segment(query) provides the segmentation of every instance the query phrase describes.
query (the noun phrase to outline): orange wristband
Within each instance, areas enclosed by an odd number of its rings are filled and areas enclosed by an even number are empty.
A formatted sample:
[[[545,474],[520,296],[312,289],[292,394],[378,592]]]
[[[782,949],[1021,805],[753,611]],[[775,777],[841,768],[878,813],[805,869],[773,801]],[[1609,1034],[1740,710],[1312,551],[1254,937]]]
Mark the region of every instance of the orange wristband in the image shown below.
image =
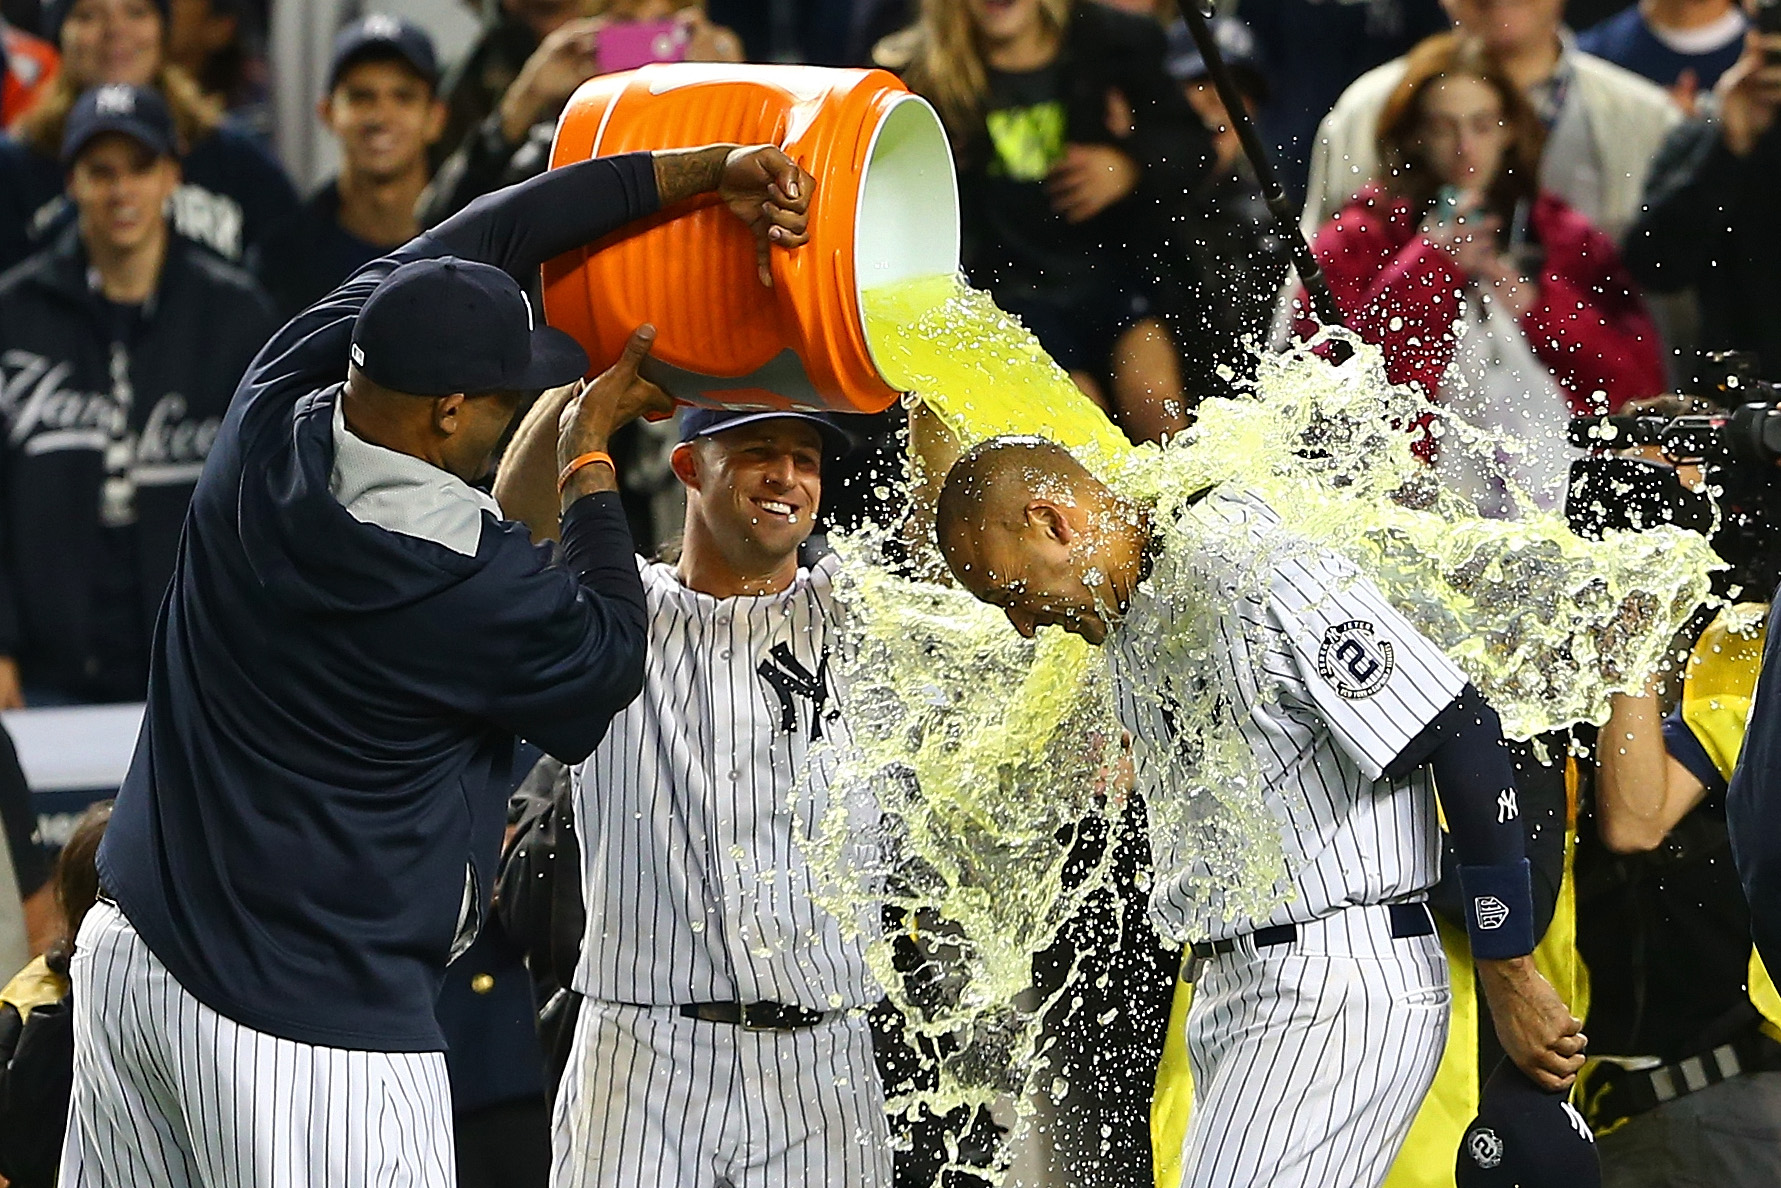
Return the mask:
[[[616,467],[610,455],[602,451],[590,451],[576,457],[564,466],[559,475],[557,487],[561,496],[571,478],[584,467],[594,464],[602,464],[613,470],[616,477]]]

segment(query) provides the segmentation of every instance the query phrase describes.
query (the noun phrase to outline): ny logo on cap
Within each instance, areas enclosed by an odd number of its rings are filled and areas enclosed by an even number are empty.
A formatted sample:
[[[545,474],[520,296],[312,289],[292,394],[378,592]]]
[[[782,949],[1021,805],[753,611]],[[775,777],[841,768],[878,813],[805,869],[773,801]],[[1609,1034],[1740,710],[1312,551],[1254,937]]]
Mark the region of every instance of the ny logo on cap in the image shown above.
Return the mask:
[[[95,98],[95,111],[101,115],[128,116],[135,114],[136,98],[134,91],[129,86],[118,84],[100,86]]]
[[[365,17],[361,26],[364,36],[369,39],[392,40],[400,37],[402,30],[400,22],[392,16],[379,13]]]
[[[535,332],[535,320],[533,308],[530,303],[529,296],[522,290],[520,294],[525,305],[527,315],[529,332]]]

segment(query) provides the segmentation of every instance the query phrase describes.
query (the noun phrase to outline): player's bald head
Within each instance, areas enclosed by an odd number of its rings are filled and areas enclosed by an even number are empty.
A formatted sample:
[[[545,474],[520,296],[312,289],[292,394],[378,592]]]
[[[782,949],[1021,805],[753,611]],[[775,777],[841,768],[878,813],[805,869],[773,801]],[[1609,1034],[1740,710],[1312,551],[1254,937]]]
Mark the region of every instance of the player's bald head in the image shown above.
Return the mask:
[[[1070,499],[1083,485],[1097,482],[1065,448],[1042,437],[1006,436],[989,439],[962,455],[949,472],[936,509],[936,534],[942,551],[956,574],[973,544],[986,533],[998,531],[1019,532],[1025,508],[1033,498]]]
[[[936,533],[944,556],[958,582],[980,600],[1003,608],[1013,626],[1028,637],[1047,625],[1061,626],[1095,645],[1104,641],[1136,580],[1140,548],[1136,538],[1141,515],[1123,503],[1060,445],[1033,436],[991,439],[966,453],[949,473],[937,507]]]

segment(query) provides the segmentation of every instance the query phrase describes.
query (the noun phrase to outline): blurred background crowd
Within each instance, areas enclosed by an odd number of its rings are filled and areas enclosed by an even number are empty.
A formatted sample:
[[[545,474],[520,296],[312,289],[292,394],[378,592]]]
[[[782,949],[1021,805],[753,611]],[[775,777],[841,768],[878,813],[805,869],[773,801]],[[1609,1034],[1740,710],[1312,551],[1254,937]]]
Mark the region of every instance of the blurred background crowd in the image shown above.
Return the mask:
[[[0,0],[0,711],[134,703],[145,695],[152,624],[176,554],[185,504],[242,369],[278,325],[361,266],[490,191],[545,169],[557,114],[586,78],[659,60],[883,66],[935,104],[951,134],[960,180],[964,265],[1134,440],[1156,440],[1189,424],[1196,400],[1240,390],[1261,352],[1315,332],[1253,170],[1171,0]],[[1781,370],[1781,22],[1730,0],[1226,0],[1212,27],[1351,329],[1383,350],[1389,375],[1485,430],[1528,443],[1487,469],[1443,453],[1424,425],[1423,456],[1488,516],[1563,503],[1574,414],[1716,408]],[[1619,707],[1603,769],[1573,761],[1545,816],[1527,814],[1574,891],[1577,946],[1595,974],[1587,1034],[1626,1076],[1602,1089],[1595,1114],[1612,1185],[1683,1183],[1668,1169],[1705,1162],[1700,1182],[1781,1184],[1781,999],[1751,969],[1746,913],[1726,851],[1722,799],[1741,727],[1711,718],[1688,667]],[[31,1074],[28,1018],[55,1019],[71,932],[92,896],[91,857],[103,811],[48,813],[0,732],[0,806],[15,897],[0,896],[0,964],[30,967],[0,1009],[0,1169],[20,1185],[44,1183],[25,1152],[60,1134],[60,1120],[30,1118],[4,1080]],[[519,943],[492,930],[454,970],[445,1001],[464,1184],[542,1184],[547,1078]],[[1129,930],[1117,963],[1125,1043],[1077,1054],[1098,1070],[1055,1142],[1078,1153],[1053,1162],[1051,1182],[1139,1183],[1150,1158],[1143,1115],[1177,959]],[[619,445],[624,494],[640,549],[662,546],[680,522],[668,427],[638,426]],[[1766,602],[1776,569],[1746,530],[1735,598]],[[838,522],[871,504],[844,474],[828,476]],[[877,418],[862,460],[896,451],[899,412]],[[1715,1070],[1665,1097],[1651,1086],[1688,1062]],[[1696,630],[1724,655],[1722,619]],[[1743,672],[1712,676],[1749,699]]]

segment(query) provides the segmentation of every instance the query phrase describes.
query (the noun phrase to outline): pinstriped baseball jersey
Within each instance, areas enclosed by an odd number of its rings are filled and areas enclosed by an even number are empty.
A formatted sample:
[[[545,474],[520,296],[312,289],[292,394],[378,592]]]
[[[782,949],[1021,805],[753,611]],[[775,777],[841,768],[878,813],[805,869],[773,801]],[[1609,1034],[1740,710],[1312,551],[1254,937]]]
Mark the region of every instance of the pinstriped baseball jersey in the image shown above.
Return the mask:
[[[844,940],[837,921],[813,900],[814,877],[797,845],[823,811],[821,794],[836,757],[818,738],[844,746],[849,736],[837,708],[829,659],[842,644],[830,582],[837,562],[832,557],[798,574],[790,588],[772,596],[717,599],[685,587],[671,566],[641,563],[650,619],[650,652],[643,694],[615,719],[602,743],[575,772],[576,813],[582,841],[587,930],[573,988],[593,998],[647,1006],[719,1001],[774,1001],[821,1010],[869,1005],[876,997],[859,942]]]
[[[1219,614],[1207,691],[1233,720],[1255,758],[1266,804],[1280,822],[1288,862],[1295,872],[1292,895],[1266,919],[1226,918],[1221,901],[1189,890],[1198,882],[1174,844],[1158,840],[1157,869],[1178,872],[1153,889],[1152,913],[1160,926],[1181,939],[1227,939],[1273,924],[1309,922],[1354,904],[1379,904],[1416,896],[1439,877],[1439,833],[1432,785],[1425,770],[1390,781],[1381,772],[1462,689],[1467,678],[1345,560],[1308,546],[1276,560],[1255,589],[1246,589],[1211,549],[1184,560],[1225,605]],[[1109,639],[1121,722],[1133,736],[1136,761],[1161,768],[1155,787],[1185,782],[1172,727],[1160,707],[1136,693],[1154,682],[1151,641],[1170,630],[1178,603],[1157,595],[1147,582],[1135,595],[1119,628]],[[1188,509],[1164,549],[1191,548],[1196,535],[1246,533],[1258,542],[1279,530],[1279,519],[1258,497],[1214,492]]]

